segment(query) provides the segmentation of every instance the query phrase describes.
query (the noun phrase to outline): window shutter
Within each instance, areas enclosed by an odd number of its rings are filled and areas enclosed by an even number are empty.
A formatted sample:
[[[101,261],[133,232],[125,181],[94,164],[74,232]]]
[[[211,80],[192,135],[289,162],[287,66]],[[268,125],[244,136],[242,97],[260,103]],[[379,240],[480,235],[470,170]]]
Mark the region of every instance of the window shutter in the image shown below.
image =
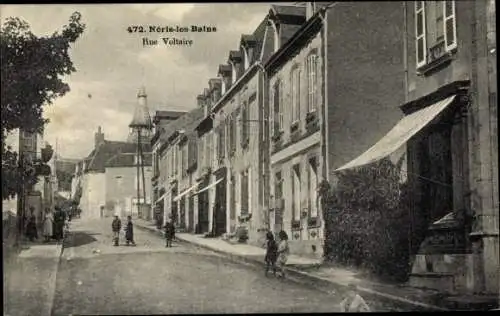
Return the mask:
[[[279,83],[278,97],[279,101],[278,103],[279,107],[279,131],[282,131],[284,127],[284,119],[283,114],[284,116],[283,105],[284,107],[283,100],[283,88],[281,80]]]
[[[300,120],[300,99],[301,101],[300,94],[300,86],[301,70],[297,68],[295,77],[296,85],[296,93],[295,91],[296,106],[295,110],[296,110],[295,116],[295,120]]]
[[[455,1],[443,1],[444,22],[443,24],[444,28],[445,46],[446,50],[449,51],[454,49],[457,47],[456,30],[456,24],[455,5]]]
[[[280,129],[280,119],[281,121],[280,114],[281,107],[280,102],[280,83],[279,81],[275,84],[274,93],[274,134],[276,135],[279,133]]]
[[[427,54],[426,31],[426,22],[425,1],[415,1],[415,34],[416,60],[416,64],[417,68],[418,68],[426,64],[427,60]]]

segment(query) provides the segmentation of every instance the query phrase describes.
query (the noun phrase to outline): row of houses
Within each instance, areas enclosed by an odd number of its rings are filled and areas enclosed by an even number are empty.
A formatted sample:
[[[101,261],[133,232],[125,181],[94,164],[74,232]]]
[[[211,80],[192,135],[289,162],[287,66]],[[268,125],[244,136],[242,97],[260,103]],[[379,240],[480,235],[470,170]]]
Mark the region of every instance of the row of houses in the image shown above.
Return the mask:
[[[134,138],[126,142],[106,141],[100,128],[96,134],[94,150],[78,165],[72,186],[73,195],[78,197],[84,216],[135,215],[163,222],[172,216],[180,230],[213,236],[234,235],[242,226],[248,230],[250,243],[261,245],[265,232],[285,230],[289,235],[292,253],[321,256],[325,232],[318,191],[319,182],[326,181],[334,186],[339,171],[363,166],[395,153],[404,154],[406,178],[414,194],[410,212],[413,225],[410,229],[420,234],[413,263],[413,275],[418,284],[464,291],[498,292],[498,172],[497,139],[495,9],[494,2],[417,1],[400,3],[309,3],[292,6],[273,6],[252,34],[242,34],[237,49],[229,51],[225,61],[197,99],[197,107],[189,112],[157,111],[153,120],[155,127],[150,143],[145,145],[145,197],[134,200],[139,179],[136,172],[138,161]],[[472,218],[469,223],[457,225],[450,240],[448,230],[432,236],[429,230],[437,223],[457,224],[460,218]],[[147,205],[143,213],[134,213],[138,204]],[[145,103],[145,92],[139,92],[139,103]]]
[[[318,186],[323,179],[334,185],[338,171],[365,165],[397,152],[405,154],[407,179],[414,185],[415,199],[410,211],[412,218],[425,219],[422,234],[427,234],[429,226],[451,213],[473,217],[473,223],[462,229],[463,241],[460,254],[449,252],[417,253],[413,271],[426,281],[439,276],[441,283],[449,281],[449,275],[466,290],[498,293],[498,167],[496,78],[495,5],[493,1],[416,1],[412,2],[327,2],[299,3],[293,6],[273,5],[252,34],[242,35],[234,50],[229,51],[201,94],[197,96],[197,107],[164,127],[161,118],[156,119],[155,135],[151,143],[153,159],[152,204],[164,221],[171,215],[186,232],[214,235],[232,234],[242,225],[248,228],[250,243],[261,245],[266,231],[287,231],[292,253],[321,256],[324,232]],[[429,262],[444,271],[429,271]]]

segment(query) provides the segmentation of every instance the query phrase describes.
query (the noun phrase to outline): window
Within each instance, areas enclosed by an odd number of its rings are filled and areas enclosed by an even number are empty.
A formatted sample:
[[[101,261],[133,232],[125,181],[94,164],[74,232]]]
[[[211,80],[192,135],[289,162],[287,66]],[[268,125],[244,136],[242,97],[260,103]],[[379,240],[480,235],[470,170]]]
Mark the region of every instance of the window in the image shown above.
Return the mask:
[[[242,46],[244,62],[244,68],[245,70],[248,69],[249,65],[249,55],[247,49],[243,46]]]
[[[249,111],[247,102],[244,102],[242,107],[241,122],[241,144],[243,148],[247,145],[249,136]]]
[[[291,74],[291,92],[290,90],[292,101],[292,114],[291,112],[292,118],[292,124],[299,121],[300,119],[300,70],[298,66],[296,66],[292,69]]]
[[[231,208],[230,209],[230,218],[231,220],[235,220],[236,218],[236,201],[235,197],[236,193],[236,180],[233,174],[231,176],[231,185],[230,200],[230,204]]]
[[[456,29],[456,22],[455,1],[415,1],[415,31],[416,63],[417,68],[424,66],[430,61],[441,56],[443,52],[449,52],[457,48]]]
[[[311,218],[314,218],[318,216],[317,193],[317,183],[318,179],[317,174],[317,163],[316,158],[313,158],[309,160],[308,173],[309,181],[308,179],[309,187],[309,206],[310,214],[309,214]]]
[[[294,221],[300,221],[301,205],[301,196],[300,191],[301,193],[300,171],[300,165],[294,165],[292,169],[291,176],[292,198],[293,196],[292,209],[292,217]]]
[[[316,6],[314,2],[306,2],[306,18],[308,19],[313,16],[315,12],[315,8]]]
[[[196,163],[197,159],[197,145],[196,140],[195,138],[191,138],[189,141],[188,146],[188,168],[192,166]]]
[[[283,117],[283,113],[282,106],[283,108],[282,100],[283,102],[282,89],[282,84],[280,80],[279,80],[275,83],[273,91],[273,105],[274,109],[273,111],[274,115],[272,117],[274,123],[273,126],[273,135],[277,135],[281,132],[283,131],[283,124],[284,126]]]
[[[182,175],[183,161],[184,161],[183,156],[183,151],[181,146],[177,145],[176,147],[177,155],[177,162],[176,167],[177,165],[177,173],[181,175]]]
[[[236,126],[236,121],[233,117],[233,115],[232,115],[228,118],[229,122],[229,139],[230,137],[229,146],[229,150],[228,150],[230,155],[233,155],[235,151],[236,147],[236,131],[237,133]]]
[[[232,70],[232,81],[231,81],[233,85],[236,82],[237,78],[237,71],[236,66],[233,62],[229,63],[231,64]]]
[[[224,123],[222,123],[219,128],[218,133],[218,157],[219,160],[224,158],[225,156],[225,150],[226,142],[225,140],[226,128]]]
[[[456,16],[455,1],[444,1],[443,5],[444,13],[444,22],[443,29],[445,42],[445,46],[447,51],[455,49],[457,47],[456,30]]]
[[[318,99],[317,94],[318,90],[318,57],[315,52],[312,52],[307,58],[306,64],[307,70],[308,94],[308,112],[312,112],[316,111]]]
[[[188,156],[188,145],[186,142],[183,146],[182,151],[183,149],[183,163],[182,172],[185,177],[187,175],[186,171],[188,168],[189,157]]]
[[[275,21],[271,21],[272,29],[273,27],[274,37],[274,52],[278,51],[278,50],[280,47],[280,41],[279,30],[279,26]]]
[[[243,215],[248,215],[249,213],[249,200],[248,202],[249,196],[249,189],[248,174],[248,170],[245,170],[245,171],[241,173],[241,210],[240,214]]]
[[[275,190],[274,194],[276,199],[281,199],[283,195],[282,189],[283,181],[281,171],[280,171],[275,174]]]
[[[159,156],[156,151],[153,154],[153,161],[154,165],[153,169],[154,171],[154,175],[158,175],[159,173]]]

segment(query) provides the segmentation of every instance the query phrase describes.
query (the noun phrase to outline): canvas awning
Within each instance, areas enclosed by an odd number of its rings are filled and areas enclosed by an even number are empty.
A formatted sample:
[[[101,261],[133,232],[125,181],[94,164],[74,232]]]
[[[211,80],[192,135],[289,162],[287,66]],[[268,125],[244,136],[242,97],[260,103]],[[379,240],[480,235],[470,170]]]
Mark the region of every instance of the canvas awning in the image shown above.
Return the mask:
[[[208,185],[202,189],[196,192],[196,194],[202,193],[203,192],[207,190],[221,182],[224,178],[220,178],[222,179],[219,179],[212,183]]]
[[[195,184],[189,188],[185,190],[179,194],[175,197],[174,196],[173,201],[177,202],[178,201],[184,196],[194,189],[199,185],[199,182]]]
[[[335,170],[338,171],[354,168],[375,162],[392,154],[402,146],[413,136],[428,124],[449,105],[451,104],[455,97],[455,94],[430,106],[424,108],[404,117],[380,140],[374,145],[362,154],[350,162]]]

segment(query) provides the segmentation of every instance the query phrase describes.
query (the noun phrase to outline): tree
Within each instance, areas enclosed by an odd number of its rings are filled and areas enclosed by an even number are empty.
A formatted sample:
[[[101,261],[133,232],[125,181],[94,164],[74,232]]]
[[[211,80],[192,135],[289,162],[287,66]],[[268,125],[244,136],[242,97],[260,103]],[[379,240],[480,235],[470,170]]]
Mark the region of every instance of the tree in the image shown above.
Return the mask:
[[[36,175],[31,173],[26,174],[25,164],[20,164],[16,153],[6,145],[5,141],[8,134],[15,129],[22,129],[29,132],[43,132],[43,127],[49,121],[43,118],[43,106],[52,104],[55,99],[64,95],[70,90],[68,85],[63,80],[63,75],[69,75],[76,71],[70,58],[69,53],[70,44],[74,43],[84,31],[86,25],[81,22],[81,13],[75,12],[70,17],[69,24],[64,26],[61,32],[56,32],[49,36],[36,37],[31,31],[28,23],[18,18],[9,17],[0,29],[1,83],[1,117],[2,169],[2,199],[6,199],[14,195],[18,192],[20,182],[32,182]]]

